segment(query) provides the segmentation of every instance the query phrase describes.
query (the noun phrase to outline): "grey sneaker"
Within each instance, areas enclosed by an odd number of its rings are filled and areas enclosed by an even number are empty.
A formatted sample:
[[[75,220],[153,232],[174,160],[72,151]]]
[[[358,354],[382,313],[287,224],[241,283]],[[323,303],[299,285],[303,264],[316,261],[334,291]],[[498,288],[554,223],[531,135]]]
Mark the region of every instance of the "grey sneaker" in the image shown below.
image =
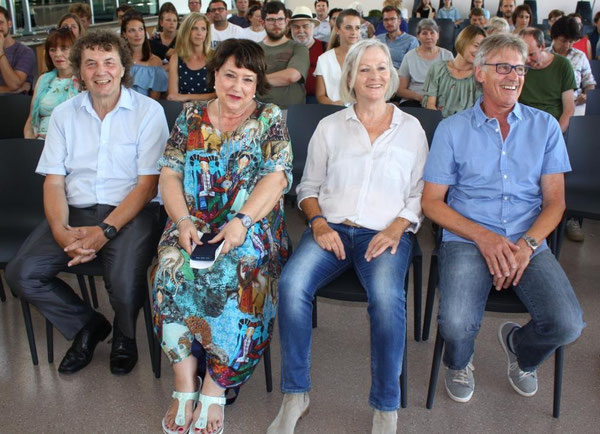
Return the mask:
[[[507,355],[508,361],[508,368],[507,372],[509,381],[516,392],[523,396],[529,397],[535,395],[538,389],[537,382],[537,374],[535,370],[530,372],[522,371],[518,364],[516,354],[510,349],[508,341],[508,336],[515,328],[519,328],[520,326],[513,322],[506,322],[500,326],[498,333],[498,337],[502,347]]]
[[[567,221],[566,228],[566,234],[568,238],[572,241],[576,242],[580,242],[584,241],[584,233],[582,228],[580,225],[578,219],[572,218]]]
[[[445,382],[445,387],[450,398],[455,401],[463,403],[469,401],[473,395],[475,383],[473,373],[474,367],[471,361],[465,368],[460,370],[453,370],[446,367]]]

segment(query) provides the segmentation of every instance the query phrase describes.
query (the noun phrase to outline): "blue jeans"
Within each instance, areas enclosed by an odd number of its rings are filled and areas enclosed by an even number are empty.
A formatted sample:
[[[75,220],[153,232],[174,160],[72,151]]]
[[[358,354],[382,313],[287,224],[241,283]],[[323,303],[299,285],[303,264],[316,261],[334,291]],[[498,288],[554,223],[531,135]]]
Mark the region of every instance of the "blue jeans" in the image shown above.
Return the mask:
[[[394,256],[388,250],[368,263],[364,258],[369,242],[378,232],[373,230],[353,227],[341,224],[329,224],[340,235],[346,254],[346,260],[338,260],[333,253],[322,249],[314,240],[311,230],[306,230],[297,248],[284,268],[279,281],[279,324],[282,359],[282,371],[281,388],[284,393],[302,393],[310,390],[310,353],[312,333],[311,319],[313,299],[318,288],[322,287],[353,266],[368,296],[371,336],[371,369],[372,383],[369,401],[371,406],[382,411],[398,410],[400,394],[399,380],[404,349],[406,324],[404,279],[411,260],[412,246],[412,234],[404,233]]]
[[[532,371],[554,352],[558,347],[572,342],[578,338],[585,324],[582,317],[582,312],[573,289],[560,265],[550,251],[546,249],[533,257],[521,280],[514,290],[531,315],[532,320],[512,334],[512,343],[521,371]],[[474,342],[481,325],[484,310],[493,279],[485,260],[476,245],[463,242],[443,242],[440,249],[439,282],[440,304],[438,322],[440,332],[445,341],[444,363],[451,369],[463,369],[468,363],[474,351]]]

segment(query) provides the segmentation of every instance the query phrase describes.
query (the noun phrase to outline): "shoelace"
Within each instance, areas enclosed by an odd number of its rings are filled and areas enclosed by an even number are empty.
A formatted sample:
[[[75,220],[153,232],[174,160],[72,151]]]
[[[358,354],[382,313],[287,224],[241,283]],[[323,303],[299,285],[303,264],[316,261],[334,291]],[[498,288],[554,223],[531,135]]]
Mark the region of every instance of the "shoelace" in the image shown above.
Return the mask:
[[[467,366],[462,370],[457,371],[457,372],[452,380],[455,383],[459,383],[464,385],[468,385],[469,383],[469,370],[473,371],[475,370],[473,365],[470,361]]]
[[[510,364],[510,369],[511,371],[518,370],[518,379],[521,380],[526,379],[524,378],[531,377],[536,378],[536,371],[521,371],[518,365],[518,362],[514,362]]]

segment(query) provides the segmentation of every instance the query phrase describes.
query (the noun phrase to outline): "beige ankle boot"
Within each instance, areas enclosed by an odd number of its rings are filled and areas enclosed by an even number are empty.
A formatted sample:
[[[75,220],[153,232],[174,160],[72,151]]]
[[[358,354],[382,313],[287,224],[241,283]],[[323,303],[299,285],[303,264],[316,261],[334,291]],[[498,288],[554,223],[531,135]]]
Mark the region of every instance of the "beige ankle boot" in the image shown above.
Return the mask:
[[[276,417],[267,430],[267,434],[293,434],[296,424],[300,418],[308,414],[309,406],[309,398],[308,393],[290,393],[284,395],[281,407]]]
[[[398,414],[397,416],[397,411],[385,411],[375,410],[373,417],[372,430],[372,434],[396,434],[397,422]]]

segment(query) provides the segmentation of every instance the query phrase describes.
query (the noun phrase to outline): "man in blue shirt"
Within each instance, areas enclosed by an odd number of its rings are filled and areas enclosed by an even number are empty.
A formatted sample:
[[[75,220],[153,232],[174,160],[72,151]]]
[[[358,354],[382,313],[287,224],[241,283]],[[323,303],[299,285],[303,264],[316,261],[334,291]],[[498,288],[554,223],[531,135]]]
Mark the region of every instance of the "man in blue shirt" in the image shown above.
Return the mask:
[[[405,54],[412,49],[417,48],[419,45],[417,38],[407,33],[405,33],[400,29],[401,19],[401,13],[399,9],[393,6],[387,6],[382,9],[382,20],[387,33],[378,35],[377,38],[387,45],[390,51],[394,67],[397,71],[401,64]]]
[[[536,368],[559,347],[576,340],[584,326],[581,309],[567,277],[544,241],[563,217],[564,208],[564,173],[571,170],[559,123],[548,113],[517,103],[526,72],[527,46],[513,34],[498,34],[485,39],[474,58],[475,78],[482,87],[482,96],[474,106],[441,122],[435,134],[424,177],[426,183],[422,200],[423,210],[428,217],[444,228],[440,254],[440,283],[439,330],[445,341],[446,389],[453,400],[466,403],[472,397],[474,386],[472,361],[476,336],[480,327],[487,297],[492,285],[499,291],[512,286],[533,319],[523,327],[511,322],[502,325],[497,334],[508,359],[508,380],[515,390],[523,396],[533,396],[537,390]]]

